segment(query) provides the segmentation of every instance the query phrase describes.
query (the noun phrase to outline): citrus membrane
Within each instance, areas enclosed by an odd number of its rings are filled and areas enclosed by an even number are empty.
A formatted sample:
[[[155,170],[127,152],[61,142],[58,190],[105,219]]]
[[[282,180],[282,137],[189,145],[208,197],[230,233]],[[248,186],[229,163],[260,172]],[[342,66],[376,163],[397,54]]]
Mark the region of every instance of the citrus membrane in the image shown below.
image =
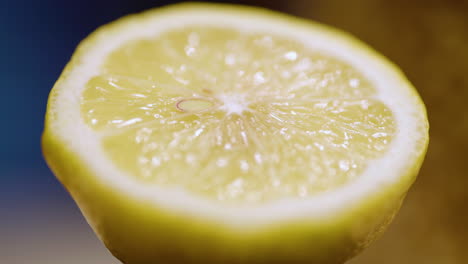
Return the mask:
[[[274,34],[244,32],[228,27],[193,26],[173,29],[150,38],[130,41],[112,52],[105,60],[99,73],[88,81],[81,100],[81,111],[87,125],[102,136],[102,146],[106,154],[118,167],[143,184],[185,189],[196,195],[223,202],[267,202],[286,197],[306,197],[347,184],[361,174],[372,160],[384,155],[395,133],[396,123],[391,110],[378,98],[375,86],[361,73],[342,60],[308,47],[297,40],[290,40]]]
[[[45,158],[57,177],[72,195],[93,229],[114,255],[126,264],[167,263],[342,263],[365,248],[383,232],[397,212],[421,165],[428,143],[428,124],[424,106],[416,91],[396,67],[367,46],[347,34],[319,24],[261,9],[218,4],[181,4],[132,15],[100,28],[81,43],[51,92],[42,142]]]

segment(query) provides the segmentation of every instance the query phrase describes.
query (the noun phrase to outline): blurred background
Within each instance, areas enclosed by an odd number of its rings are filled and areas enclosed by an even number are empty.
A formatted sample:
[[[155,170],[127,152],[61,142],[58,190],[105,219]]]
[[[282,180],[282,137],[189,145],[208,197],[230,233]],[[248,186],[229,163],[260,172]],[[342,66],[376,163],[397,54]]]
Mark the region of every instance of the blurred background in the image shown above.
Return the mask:
[[[375,48],[400,66],[419,91],[428,109],[431,128],[431,140],[428,154],[418,179],[408,196],[401,211],[387,232],[365,252],[349,264],[403,264],[407,263],[442,264],[468,264],[468,155],[468,15],[468,0],[428,0],[422,1],[388,0],[293,0],[285,1],[267,0],[247,1],[223,1],[261,6],[326,23],[350,32]],[[123,0],[102,1],[96,0],[67,1],[57,0],[27,1],[23,0],[0,0],[0,85],[2,102],[0,108],[0,264],[82,264],[86,263],[107,264],[118,263],[97,240],[71,199],[48,169],[41,155],[40,138],[48,93],[80,40],[99,26],[126,14],[179,1]]]

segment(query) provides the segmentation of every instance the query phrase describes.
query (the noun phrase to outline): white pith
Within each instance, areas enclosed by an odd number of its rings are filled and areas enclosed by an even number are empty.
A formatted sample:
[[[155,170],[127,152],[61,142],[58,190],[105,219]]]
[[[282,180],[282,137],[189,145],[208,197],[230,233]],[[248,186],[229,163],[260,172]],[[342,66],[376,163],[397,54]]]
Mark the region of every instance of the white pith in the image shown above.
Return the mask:
[[[379,58],[359,48],[346,37],[327,31],[319,26],[313,27],[304,27],[279,19],[274,19],[267,16],[253,16],[249,13],[243,14],[234,11],[221,13],[217,10],[199,10],[182,11],[143,18],[135,23],[129,23],[110,33],[99,35],[96,41],[79,60],[79,64],[74,67],[64,81],[56,87],[56,97],[51,109],[55,117],[51,128],[84,162],[100,180],[122,192],[139,199],[154,201],[155,205],[190,215],[200,215],[213,218],[226,223],[239,224],[251,224],[278,221],[293,218],[307,217],[313,219],[323,219],[344,211],[374,194],[399,182],[406,169],[415,161],[418,142],[422,136],[419,128],[423,114],[419,104],[409,85],[393,68]],[[285,199],[252,207],[246,206],[227,207],[189,193],[183,190],[166,189],[144,185],[115,167],[101,148],[99,136],[84,123],[80,110],[80,97],[87,81],[99,72],[101,64],[109,53],[128,41],[137,38],[153,37],[160,32],[187,25],[213,25],[214,20],[217,26],[233,27],[240,30],[271,33],[296,39],[315,49],[339,58],[355,67],[374,83],[378,91],[377,98],[384,102],[392,110],[398,126],[398,130],[385,156],[378,160],[371,161],[366,171],[356,180],[342,187],[304,199]],[[245,108],[232,98],[222,98],[227,112],[236,112]]]

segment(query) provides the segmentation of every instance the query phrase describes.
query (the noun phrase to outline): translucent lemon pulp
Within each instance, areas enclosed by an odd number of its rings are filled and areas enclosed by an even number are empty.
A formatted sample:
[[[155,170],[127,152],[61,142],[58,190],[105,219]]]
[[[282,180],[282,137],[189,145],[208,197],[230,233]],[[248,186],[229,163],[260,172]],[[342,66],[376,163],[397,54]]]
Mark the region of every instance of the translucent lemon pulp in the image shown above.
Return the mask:
[[[121,169],[146,184],[174,188],[182,188],[196,195],[223,203],[263,203],[284,198],[310,197],[322,192],[340,187],[356,179],[366,169],[368,162],[384,155],[396,131],[397,124],[391,110],[375,96],[377,92],[372,82],[350,65],[320,50],[315,50],[298,41],[271,34],[246,32],[226,27],[192,25],[162,33],[154,37],[130,41],[112,52],[103,63],[99,74],[89,80],[82,95],[81,111],[87,125],[100,134],[106,155]]]

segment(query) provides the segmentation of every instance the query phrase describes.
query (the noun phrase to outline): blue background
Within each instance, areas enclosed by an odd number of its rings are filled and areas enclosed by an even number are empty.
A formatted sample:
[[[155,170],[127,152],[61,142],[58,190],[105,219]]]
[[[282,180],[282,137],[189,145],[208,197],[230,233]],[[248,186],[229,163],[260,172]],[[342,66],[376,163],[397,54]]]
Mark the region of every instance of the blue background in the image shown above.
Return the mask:
[[[3,35],[0,44],[1,60],[0,77],[3,101],[0,105],[1,128],[0,133],[0,177],[10,188],[1,194],[18,199],[26,199],[30,196],[39,194],[56,198],[64,197],[62,190],[48,170],[41,155],[40,138],[42,131],[46,104],[49,92],[79,42],[97,27],[129,13],[137,12],[150,7],[166,4],[175,1],[64,1],[56,0],[28,1],[21,0],[1,2],[0,13],[0,31]]]

